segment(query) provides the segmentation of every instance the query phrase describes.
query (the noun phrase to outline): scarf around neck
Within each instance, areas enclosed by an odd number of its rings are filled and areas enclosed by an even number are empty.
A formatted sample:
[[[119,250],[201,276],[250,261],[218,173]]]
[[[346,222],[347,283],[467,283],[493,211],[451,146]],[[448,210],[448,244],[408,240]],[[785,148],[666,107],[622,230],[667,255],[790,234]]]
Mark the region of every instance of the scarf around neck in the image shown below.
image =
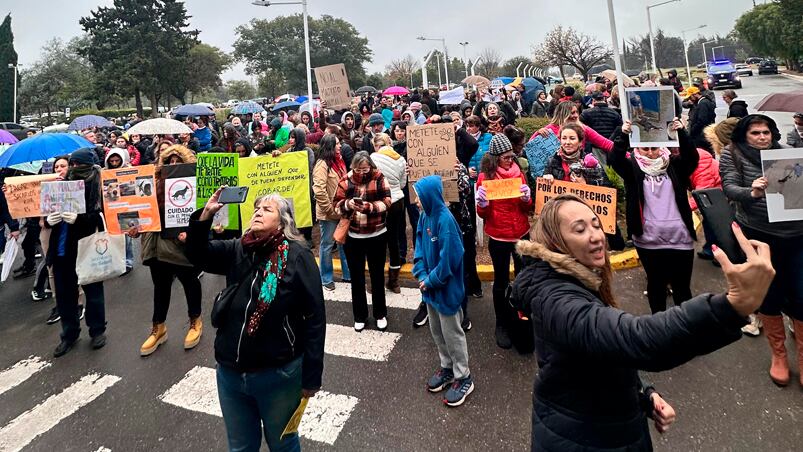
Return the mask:
[[[665,173],[668,167],[669,163],[670,152],[667,148],[663,147],[660,150],[660,157],[653,159],[641,155],[637,152],[633,153],[635,160],[642,171],[649,176],[657,176]]]
[[[581,150],[579,147],[572,153],[565,153],[565,152],[562,146],[559,150],[559,155],[567,164],[571,164],[577,162],[581,160]]]
[[[521,171],[518,164],[514,163],[510,168],[506,170],[499,166],[497,167],[496,174],[499,179],[520,178],[521,176]]]
[[[258,265],[257,283],[260,287],[257,306],[249,318],[246,328],[247,334],[251,337],[255,336],[264,317],[275,298],[279,282],[283,279],[287,263],[289,243],[282,230],[274,231],[263,237],[258,237],[249,229],[241,239],[244,250],[255,253],[255,259],[261,259],[265,263]]]

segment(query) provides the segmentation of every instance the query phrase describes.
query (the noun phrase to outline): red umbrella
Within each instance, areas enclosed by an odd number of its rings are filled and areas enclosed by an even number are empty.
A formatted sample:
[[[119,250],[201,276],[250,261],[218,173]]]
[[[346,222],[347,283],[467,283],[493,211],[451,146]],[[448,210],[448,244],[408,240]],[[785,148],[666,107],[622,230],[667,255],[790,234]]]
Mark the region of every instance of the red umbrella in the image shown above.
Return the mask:
[[[410,92],[407,88],[398,86],[393,86],[388,88],[382,93],[385,95],[405,95],[410,93]]]
[[[786,93],[774,93],[767,96],[756,105],[756,109],[760,111],[795,112],[803,112],[803,90]]]

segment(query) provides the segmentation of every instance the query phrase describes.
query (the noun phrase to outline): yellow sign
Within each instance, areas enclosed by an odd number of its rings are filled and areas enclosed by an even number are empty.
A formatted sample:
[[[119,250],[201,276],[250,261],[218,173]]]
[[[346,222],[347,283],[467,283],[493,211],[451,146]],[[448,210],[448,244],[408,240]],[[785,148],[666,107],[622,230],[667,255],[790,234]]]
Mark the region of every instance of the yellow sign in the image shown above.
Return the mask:
[[[598,216],[602,224],[604,232],[610,234],[616,233],[616,216],[617,194],[616,189],[556,180],[552,181],[538,177],[537,181],[535,199],[536,205],[535,214],[539,214],[548,200],[561,194],[572,194],[579,197],[585,201]]]
[[[292,434],[297,433],[305,410],[308,404],[309,398],[303,397],[300,402],[299,405],[293,414],[290,420],[286,426],[280,437],[281,440],[284,436]]]
[[[248,227],[254,208],[253,203],[258,197],[269,194],[277,193],[289,201],[293,210],[296,226],[300,228],[312,226],[312,218],[310,194],[310,179],[308,154],[302,151],[284,153],[277,157],[269,155],[239,159],[238,177],[240,186],[248,186],[249,190],[246,200],[240,207],[241,219],[244,231]]]
[[[484,179],[482,184],[486,189],[487,200],[493,200],[519,198],[522,196],[521,189],[522,182],[521,178],[515,177],[517,178],[499,179]]]

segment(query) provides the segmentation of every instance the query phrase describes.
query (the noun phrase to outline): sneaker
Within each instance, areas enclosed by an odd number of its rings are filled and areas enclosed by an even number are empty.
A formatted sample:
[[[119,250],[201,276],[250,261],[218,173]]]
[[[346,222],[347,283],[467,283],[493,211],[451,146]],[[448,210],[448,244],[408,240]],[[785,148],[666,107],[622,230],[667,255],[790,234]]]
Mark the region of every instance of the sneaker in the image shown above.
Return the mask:
[[[59,322],[61,318],[59,313],[57,307],[54,306],[52,309],[50,314],[46,321],[46,324],[51,325]]]
[[[104,347],[106,344],[106,338],[105,334],[101,334],[99,335],[91,338],[91,340],[90,344],[92,349],[97,350]]]
[[[426,325],[428,320],[428,313],[426,305],[422,302],[419,306],[418,310],[413,320],[413,324],[414,328],[417,328]]]
[[[506,328],[497,324],[495,331],[495,336],[496,342],[499,347],[503,349],[509,349],[512,347],[512,343],[510,337]]]
[[[469,318],[467,317],[466,317],[462,320],[461,325],[461,326],[464,332],[471,330],[472,326],[472,324]]]
[[[85,314],[84,305],[80,304],[78,306],[79,316],[79,320],[83,320]]]
[[[751,314],[749,317],[751,322],[740,329],[744,334],[749,336],[756,337],[760,335],[760,329],[762,326],[761,320],[755,315]]]
[[[334,291],[336,287],[333,281],[323,285],[323,288],[328,291]]]
[[[427,390],[430,392],[435,393],[439,392],[444,389],[454,380],[454,375],[452,369],[440,368],[428,379],[427,384]]]
[[[69,352],[73,347],[76,341],[68,341],[62,340],[53,352],[53,356],[57,358],[62,356]]]
[[[480,299],[483,298],[483,294],[482,290],[479,290],[475,292],[470,294],[470,296],[476,299]]]
[[[380,331],[384,331],[387,329],[388,323],[387,319],[384,316],[383,318],[377,319],[376,322],[377,329]]]
[[[453,407],[459,406],[463,404],[468,395],[472,393],[474,389],[474,385],[471,376],[455,381],[447,391],[443,400],[446,405]]]
[[[354,330],[357,332],[361,332],[365,327],[365,322],[355,322],[354,325]]]
[[[39,292],[39,291],[35,289],[31,291],[31,296],[33,301],[40,301],[51,298],[52,294],[47,291]]]

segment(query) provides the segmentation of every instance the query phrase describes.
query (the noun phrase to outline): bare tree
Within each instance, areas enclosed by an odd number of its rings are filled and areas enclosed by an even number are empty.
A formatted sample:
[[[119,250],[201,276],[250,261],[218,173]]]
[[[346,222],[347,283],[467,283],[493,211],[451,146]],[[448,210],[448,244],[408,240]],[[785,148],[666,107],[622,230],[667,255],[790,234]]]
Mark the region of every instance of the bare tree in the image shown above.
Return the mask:
[[[477,65],[480,74],[490,79],[492,79],[500,75],[500,67],[502,60],[500,52],[493,48],[488,47],[482,50],[479,54],[480,61]]]
[[[561,67],[561,73],[564,77],[562,66],[570,66],[576,69],[587,79],[590,69],[595,66],[611,58],[612,52],[609,47],[592,37],[576,31],[570,27],[565,29],[561,26],[556,26],[546,36],[543,43],[534,49],[534,58],[537,64]]]
[[[385,76],[387,80],[394,84],[406,85],[410,82],[415,71],[420,68],[420,63],[411,55],[409,54],[405,57],[400,59],[392,60],[385,68]],[[401,83],[396,83],[397,79],[401,81]]]

